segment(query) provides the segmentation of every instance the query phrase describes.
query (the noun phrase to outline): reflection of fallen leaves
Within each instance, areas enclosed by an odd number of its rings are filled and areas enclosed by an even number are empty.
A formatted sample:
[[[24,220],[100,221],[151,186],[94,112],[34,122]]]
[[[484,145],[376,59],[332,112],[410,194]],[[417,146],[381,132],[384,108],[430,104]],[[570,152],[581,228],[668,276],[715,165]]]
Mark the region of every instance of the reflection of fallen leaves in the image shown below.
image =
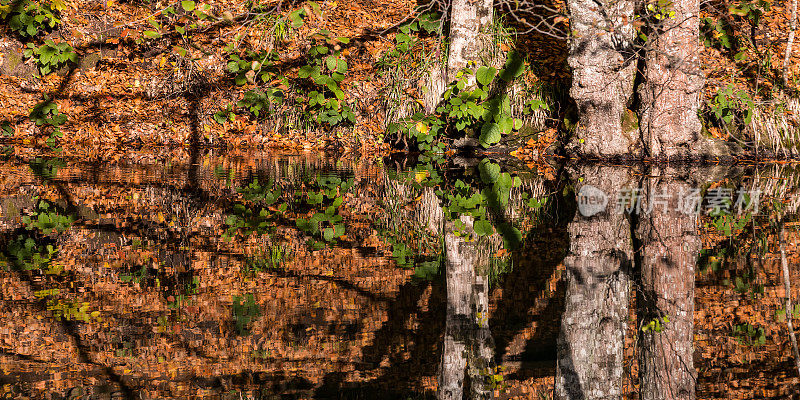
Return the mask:
[[[718,139],[727,139],[729,135],[725,132],[716,127],[709,127],[708,130],[712,137]]]
[[[523,161],[528,161],[537,160],[544,156],[548,147],[556,141],[558,136],[556,129],[550,128],[537,134],[526,141],[525,145],[511,152],[511,155]]]

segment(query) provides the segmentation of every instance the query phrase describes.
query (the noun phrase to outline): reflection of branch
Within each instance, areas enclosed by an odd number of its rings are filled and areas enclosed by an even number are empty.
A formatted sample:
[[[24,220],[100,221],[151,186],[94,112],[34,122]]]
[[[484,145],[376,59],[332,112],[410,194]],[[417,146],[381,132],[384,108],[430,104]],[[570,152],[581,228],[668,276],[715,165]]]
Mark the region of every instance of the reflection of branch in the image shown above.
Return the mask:
[[[780,242],[781,264],[783,271],[784,284],[786,295],[786,320],[794,355],[795,363],[799,375],[800,373],[800,352],[798,352],[798,346],[792,323],[792,314],[790,277],[789,272],[785,249],[785,229],[782,221],[780,231]]]
[[[77,362],[81,364],[86,364],[98,367],[103,371],[102,374],[106,376],[109,380],[117,384],[122,392],[125,399],[134,399],[134,395],[130,387],[124,381],[120,375],[115,372],[112,367],[102,362],[93,360],[91,356],[91,347],[86,345],[83,341],[73,321],[68,321],[62,318],[53,318],[52,323],[55,329],[71,340],[77,354]],[[19,282],[26,284],[31,292],[35,292],[37,288],[35,281],[28,274],[24,274],[21,269],[15,268],[14,270],[19,278]],[[42,307],[43,298],[35,303],[44,314],[47,310],[47,307]],[[28,361],[36,361],[38,360],[32,359]]]

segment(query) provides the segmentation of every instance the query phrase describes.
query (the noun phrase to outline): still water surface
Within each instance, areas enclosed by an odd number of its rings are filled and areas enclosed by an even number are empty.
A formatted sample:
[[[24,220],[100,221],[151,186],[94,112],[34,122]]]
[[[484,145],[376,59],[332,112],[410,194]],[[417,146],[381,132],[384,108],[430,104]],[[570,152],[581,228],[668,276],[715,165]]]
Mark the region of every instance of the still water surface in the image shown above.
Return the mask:
[[[687,167],[602,166],[530,167],[490,160],[445,160],[205,152],[201,154],[134,154],[92,163],[43,156],[0,160],[0,388],[5,398],[222,398],[229,399],[314,398],[665,398],[787,398],[795,393],[799,378],[789,325],[800,326],[797,236],[798,176],[791,166]],[[787,312],[786,286],[794,296]]]

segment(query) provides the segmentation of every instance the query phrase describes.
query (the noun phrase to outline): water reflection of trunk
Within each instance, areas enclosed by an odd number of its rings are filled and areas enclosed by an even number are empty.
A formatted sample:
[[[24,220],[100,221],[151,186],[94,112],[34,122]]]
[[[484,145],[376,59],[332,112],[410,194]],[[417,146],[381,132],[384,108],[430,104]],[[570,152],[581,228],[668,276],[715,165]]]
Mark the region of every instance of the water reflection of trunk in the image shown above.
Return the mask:
[[[642,209],[650,211],[641,213],[636,231],[640,244],[641,270],[640,319],[645,326],[654,321],[662,327],[641,332],[639,360],[642,399],[693,399],[695,395],[695,370],[693,364],[693,325],[695,266],[701,243],[697,233],[697,215],[687,201],[692,198],[685,195],[693,188],[685,179],[667,178],[663,176],[674,175],[676,171],[666,171],[654,170],[642,185]],[[684,210],[678,211],[679,199],[683,201]]]
[[[486,384],[486,377],[493,372],[492,363],[494,353],[492,336],[488,324],[488,254],[480,248],[481,242],[477,240],[468,241],[455,234],[451,223],[447,223],[444,235],[447,297],[446,327],[443,346],[443,353],[439,383],[439,399],[462,399],[466,371],[470,380],[470,398],[481,399],[491,397],[491,389]],[[462,221],[466,223],[471,232],[472,218],[462,217]]]
[[[614,204],[607,204],[604,210],[592,215],[592,206],[581,210],[568,228],[571,239],[570,252],[565,260],[567,287],[565,305],[558,342],[558,364],[556,380],[556,397],[562,399],[621,398],[622,394],[624,337],[628,315],[629,291],[629,269],[632,259],[632,248],[630,224],[625,214],[616,210]],[[602,191],[610,200],[619,189],[635,187],[632,176],[628,170],[618,168],[587,166],[576,171],[574,178],[584,178],[578,192],[592,197],[602,205]]]

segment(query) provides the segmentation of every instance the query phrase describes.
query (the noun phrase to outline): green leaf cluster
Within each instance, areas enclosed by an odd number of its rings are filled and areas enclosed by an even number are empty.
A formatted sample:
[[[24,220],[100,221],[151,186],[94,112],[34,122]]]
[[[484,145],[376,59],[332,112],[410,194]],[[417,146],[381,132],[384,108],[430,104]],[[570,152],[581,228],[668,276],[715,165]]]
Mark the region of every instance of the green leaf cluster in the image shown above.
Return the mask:
[[[732,83],[726,87],[720,88],[715,96],[707,104],[712,116],[726,127],[736,124],[750,125],[753,115],[755,108],[755,104],[749,94],[744,90],[736,89]]]
[[[0,21],[3,21],[7,26],[21,37],[26,38],[31,38],[35,37],[44,31],[49,31],[53,29],[61,23],[58,10],[54,6],[51,1],[9,0],[0,0]]]
[[[41,232],[45,235],[48,235],[54,231],[61,233],[70,228],[75,221],[74,217],[70,215],[63,215],[53,206],[48,201],[40,200],[37,209],[22,217],[22,222],[27,230],[37,230]]]
[[[52,261],[57,255],[57,249],[51,244],[40,243],[33,237],[25,235],[19,235],[8,243],[7,251],[10,257],[10,264],[22,270],[50,269]]]
[[[300,93],[299,101],[304,104],[304,113],[306,117],[320,125],[332,127],[341,124],[355,124],[355,116],[350,105],[345,100],[345,94],[340,85],[348,72],[348,64],[341,52],[341,46],[350,42],[349,38],[335,36],[332,32],[322,29],[310,37],[314,44],[309,50],[307,56],[308,63],[298,70],[298,77],[312,86],[311,90]]]
[[[280,79],[285,86],[286,78],[278,75],[275,64],[279,59],[279,55],[275,50],[258,52],[250,50],[246,50],[242,55],[230,54],[227,66],[227,71],[235,75],[235,83],[239,86],[245,85],[248,80],[248,74],[252,75],[255,82],[268,83],[276,79]]]
[[[72,46],[65,42],[55,43],[53,40],[47,39],[42,46],[37,46],[32,43],[27,43],[25,50],[23,52],[24,58],[33,58],[37,61],[38,68],[41,74],[46,75],[69,63],[77,63],[78,57]]]
[[[255,89],[245,92],[242,99],[236,103],[237,107],[246,109],[257,118],[265,117],[270,112],[275,112],[283,102],[284,98],[284,94],[282,90],[270,87],[263,89]],[[225,112],[223,109],[215,115],[215,120],[220,123],[224,122],[225,118],[232,118],[232,111]],[[220,114],[218,118],[217,114]]]
[[[397,56],[401,53],[408,53],[418,40],[416,36],[423,33],[428,34],[435,34],[439,32],[441,24],[441,14],[434,12],[425,12],[420,14],[414,19],[401,25],[398,32],[395,37],[395,48],[389,52],[391,56]]]
[[[665,329],[665,325],[670,321],[668,316],[665,315],[664,317],[657,317],[652,319],[648,322],[642,326],[641,330],[644,332],[661,333]]]
[[[304,19],[312,16],[312,13],[321,14],[321,8],[317,2],[307,1],[308,7],[299,8],[289,13],[287,17],[292,28],[296,29],[301,27],[304,23]]]
[[[435,115],[416,114],[408,120],[390,124],[387,129],[387,134],[401,134],[413,140],[421,151],[441,151],[445,146],[440,141],[449,136],[470,131],[479,132],[478,141],[484,147],[489,147],[499,142],[502,137],[522,127],[522,120],[511,116],[510,99],[505,95],[490,97],[490,90],[499,80],[510,82],[522,75],[525,69],[524,60],[515,52],[511,52],[505,66],[500,72],[494,67],[481,66],[476,69],[465,68],[456,75],[456,79],[446,87]],[[475,85],[470,84],[474,79]]]
[[[270,232],[274,229],[275,225],[274,221],[275,217],[274,213],[270,211],[269,206],[275,203],[279,198],[281,194],[279,189],[268,191],[262,195],[257,195],[258,201],[243,203],[235,203],[231,211],[227,216],[224,222],[228,227],[222,237],[229,239],[240,233],[245,235],[254,234],[261,234]],[[281,214],[287,210],[288,205],[284,203],[277,208]]]
[[[733,328],[733,333],[741,345],[756,347],[764,345],[766,342],[766,336],[763,327],[757,327],[749,323],[735,324]]]
[[[73,301],[61,299],[55,299],[47,301],[47,310],[51,312],[54,319],[59,320],[64,319],[68,321],[80,321],[88,324],[93,319],[98,320],[100,316],[100,311],[89,311],[89,303],[85,302]]]
[[[326,243],[345,235],[345,229],[342,216],[339,212],[343,201],[342,195],[353,185],[353,179],[344,180],[336,176],[318,175],[313,181],[309,182],[305,192],[296,194],[305,197],[305,206],[310,208],[311,214],[310,218],[296,218],[296,226],[316,239],[323,239]],[[324,243],[313,240],[309,242],[314,249],[324,247]]]
[[[763,15],[771,9],[771,0],[745,0],[728,4],[729,17],[717,18],[708,16],[701,19],[701,37],[706,47],[713,47],[734,53],[734,60],[739,61],[746,59],[746,54],[740,47],[752,41],[747,37],[758,29]]]

